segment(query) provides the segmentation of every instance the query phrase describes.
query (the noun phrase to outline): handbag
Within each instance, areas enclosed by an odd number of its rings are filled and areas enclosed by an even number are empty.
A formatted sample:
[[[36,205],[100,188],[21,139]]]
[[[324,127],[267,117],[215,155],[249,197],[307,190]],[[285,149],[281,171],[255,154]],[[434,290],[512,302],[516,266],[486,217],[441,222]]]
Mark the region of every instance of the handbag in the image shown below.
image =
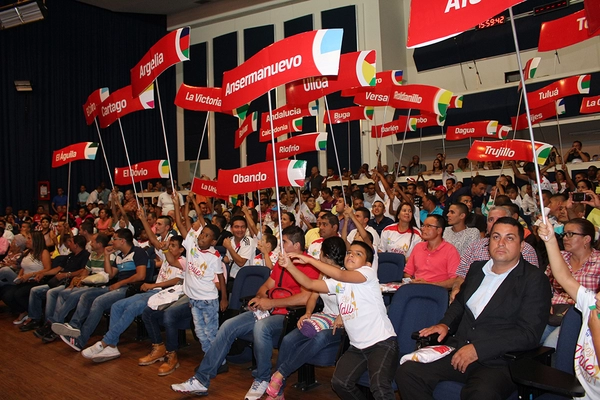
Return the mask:
[[[285,271],[283,268],[277,286],[268,291],[268,297],[271,299],[279,299],[291,297],[294,293],[289,289],[282,287],[282,281]],[[276,307],[271,311],[271,315],[284,315],[288,313],[287,307]]]
[[[548,325],[553,326],[560,326],[563,318],[566,313],[571,306],[570,304],[557,304],[552,306],[553,313],[550,314],[549,318]]]

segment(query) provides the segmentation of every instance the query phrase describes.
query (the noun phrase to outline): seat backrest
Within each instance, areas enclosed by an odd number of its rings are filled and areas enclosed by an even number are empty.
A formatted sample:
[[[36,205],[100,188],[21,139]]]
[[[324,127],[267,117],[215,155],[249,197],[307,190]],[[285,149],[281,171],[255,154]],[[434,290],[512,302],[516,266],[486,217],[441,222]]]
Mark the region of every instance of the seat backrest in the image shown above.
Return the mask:
[[[555,367],[560,370],[574,375],[574,357],[577,341],[582,325],[582,316],[579,310],[577,310],[573,305],[565,314],[561,323],[561,327],[556,349],[555,358]]]
[[[242,304],[241,299],[247,296],[254,296],[262,285],[268,278],[271,272],[268,267],[260,266],[245,266],[239,270],[236,276],[229,302],[229,309],[239,311]]]
[[[378,267],[377,274],[380,283],[401,282],[403,277],[403,273],[405,265],[405,257],[401,254],[385,252],[386,253],[378,253]]]
[[[156,261],[153,259],[149,259],[147,265],[146,276],[144,281],[147,283],[154,283],[155,281],[155,276],[154,278],[156,267]]]
[[[437,324],[442,318],[448,307],[448,291],[444,288],[438,286],[427,284],[408,284],[400,287],[393,297],[388,312],[389,317],[396,333],[399,346],[399,355],[402,356],[415,350],[415,342],[411,337],[412,333],[421,329]]]

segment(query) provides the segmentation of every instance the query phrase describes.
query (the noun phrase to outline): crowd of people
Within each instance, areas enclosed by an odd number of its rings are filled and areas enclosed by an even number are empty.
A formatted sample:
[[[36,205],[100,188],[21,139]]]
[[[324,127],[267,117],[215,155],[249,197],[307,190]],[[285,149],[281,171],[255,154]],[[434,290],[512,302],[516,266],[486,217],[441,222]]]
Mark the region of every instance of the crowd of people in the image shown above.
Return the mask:
[[[59,188],[48,209],[40,205],[35,214],[7,207],[0,221],[0,298],[15,315],[13,323],[45,343],[62,342],[94,362],[106,362],[120,357],[119,336],[141,315],[151,341],[149,353],[138,358],[140,367],[159,362],[158,375],[168,375],[178,368],[178,331],[181,320],[191,320],[205,356],[190,380],[171,386],[177,392],[207,395],[211,380],[228,369],[226,358],[235,339],[252,335],[256,367],[246,399],[284,399],[285,379],[324,348],[341,341],[343,327],[351,343],[337,364],[332,380],[333,390],[342,398],[363,398],[356,381],[368,370],[371,391],[376,399],[394,398],[392,382],[396,380],[402,399],[430,398],[438,381],[453,380],[465,383],[464,398],[505,398],[516,389],[502,357],[505,352],[530,349],[542,344],[556,347],[562,316],[574,304],[585,314],[579,345],[588,351],[575,370],[590,399],[600,397],[599,364],[595,349],[600,347],[598,312],[587,307],[600,302],[600,253],[597,249],[600,220],[600,196],[595,192],[600,174],[594,165],[571,176],[579,162],[592,160],[578,141],[562,158],[555,149],[547,164],[540,169],[543,211],[540,206],[535,167],[532,163],[506,162],[505,167],[513,172],[492,178],[473,173],[469,182],[460,182],[455,172],[469,172],[469,160],[460,159],[456,168],[439,153],[429,169],[415,155],[408,166],[363,165],[357,175],[342,170],[342,184],[332,168],[325,177],[313,166],[303,188],[268,189],[238,197],[236,204],[190,193],[185,197],[168,182],[149,183],[144,191],[152,194],[137,199],[132,190],[108,189],[102,183],[89,194],[83,185],[71,210],[63,190]],[[396,334],[388,317],[377,278],[379,253],[396,253],[405,257],[404,284],[432,284],[448,289],[450,307],[439,324],[420,331],[422,335],[436,334],[454,348],[449,355],[427,365],[409,361],[400,366]],[[271,268],[270,276],[248,303],[248,311],[219,323],[219,315],[228,308],[228,298],[240,269],[257,265]],[[307,307],[294,330],[283,337],[274,369],[272,363],[273,339],[281,336],[287,307]],[[105,312],[110,310],[110,328],[99,341],[90,342]],[[499,169],[504,166],[482,164],[481,169]],[[410,176],[405,183],[399,183],[397,176]]]

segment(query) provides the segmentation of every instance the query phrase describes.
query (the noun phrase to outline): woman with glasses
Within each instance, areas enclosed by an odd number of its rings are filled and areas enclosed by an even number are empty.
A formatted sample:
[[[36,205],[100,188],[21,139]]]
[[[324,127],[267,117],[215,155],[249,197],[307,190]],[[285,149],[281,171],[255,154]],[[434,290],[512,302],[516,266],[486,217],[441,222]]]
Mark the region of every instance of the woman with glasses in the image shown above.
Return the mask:
[[[599,291],[600,271],[600,252],[594,248],[596,230],[593,224],[588,220],[581,218],[577,218],[566,223],[562,234],[564,249],[561,254],[572,275],[580,285],[595,292]],[[543,333],[541,342],[546,346],[555,347],[558,339],[562,317],[568,308],[576,303],[553,276],[549,265],[546,271],[553,290],[552,307],[549,324]]]

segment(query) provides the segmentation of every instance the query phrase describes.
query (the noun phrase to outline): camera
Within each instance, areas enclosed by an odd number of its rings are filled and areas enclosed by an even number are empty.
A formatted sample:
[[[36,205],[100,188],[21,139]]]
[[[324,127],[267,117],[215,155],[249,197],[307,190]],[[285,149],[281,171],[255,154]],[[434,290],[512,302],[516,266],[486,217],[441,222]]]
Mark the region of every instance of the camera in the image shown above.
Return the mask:
[[[585,193],[574,193],[573,192],[572,197],[573,202],[581,202],[587,200],[587,197]]]

